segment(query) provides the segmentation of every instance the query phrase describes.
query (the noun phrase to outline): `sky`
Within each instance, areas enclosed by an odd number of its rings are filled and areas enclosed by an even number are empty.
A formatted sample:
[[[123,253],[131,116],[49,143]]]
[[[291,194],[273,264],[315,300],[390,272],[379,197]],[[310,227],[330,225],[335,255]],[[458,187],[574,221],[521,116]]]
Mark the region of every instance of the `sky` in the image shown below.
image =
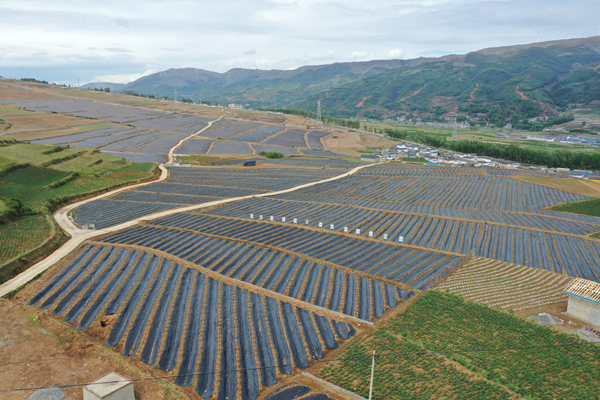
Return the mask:
[[[0,76],[19,79],[25,77],[74,86],[94,81],[126,83],[145,75],[171,68],[197,68],[220,72],[235,68],[266,69],[292,69],[300,66],[380,59],[404,59],[465,53],[485,48],[530,43],[540,41],[597,36],[600,28],[600,0],[559,1],[551,0],[428,0],[424,1],[406,0],[228,0],[212,1],[171,0],[167,1],[143,0],[98,1],[78,0],[3,0],[0,4]]]

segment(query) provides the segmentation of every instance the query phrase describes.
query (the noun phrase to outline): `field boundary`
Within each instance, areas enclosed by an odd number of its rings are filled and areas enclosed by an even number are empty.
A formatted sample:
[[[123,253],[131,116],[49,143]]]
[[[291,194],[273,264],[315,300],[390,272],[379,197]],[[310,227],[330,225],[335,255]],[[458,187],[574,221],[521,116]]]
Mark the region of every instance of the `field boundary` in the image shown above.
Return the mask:
[[[24,252],[19,254],[11,259],[1,264],[0,265],[0,271],[7,269],[14,268],[18,267],[17,263],[22,262],[21,258],[27,258],[31,256],[37,258],[44,255],[44,249],[49,248],[53,247],[47,245],[56,239],[60,242],[65,240],[62,238],[58,234],[58,230],[53,220],[46,213],[45,217],[48,224],[50,225],[51,229],[50,235],[41,243],[35,247]],[[20,266],[22,267],[26,266],[28,262],[25,262],[25,265]]]
[[[323,180],[304,184],[279,191],[226,199],[166,210],[156,213],[147,215],[110,227],[99,230],[86,231],[78,228],[68,219],[68,213],[75,208],[86,203],[114,195],[123,191],[163,181],[168,177],[168,171],[162,163],[159,168],[162,172],[159,180],[144,183],[137,185],[122,188],[79,202],[63,207],[54,214],[54,219],[62,229],[71,235],[71,239],[47,257],[20,274],[0,286],[0,297],[15,290],[31,281],[34,277],[43,272],[67,255],[85,240],[133,226],[141,222],[182,212],[205,208],[254,197],[264,197],[287,193],[340,179],[354,174],[362,169],[376,164],[368,164],[362,165],[340,175]],[[173,152],[169,151],[171,158]]]

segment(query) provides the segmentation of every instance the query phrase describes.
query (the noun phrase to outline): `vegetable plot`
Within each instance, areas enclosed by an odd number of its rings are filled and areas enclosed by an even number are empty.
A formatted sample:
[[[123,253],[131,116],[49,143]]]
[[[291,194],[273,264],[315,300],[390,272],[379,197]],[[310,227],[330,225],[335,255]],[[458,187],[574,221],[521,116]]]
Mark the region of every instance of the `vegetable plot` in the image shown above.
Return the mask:
[[[94,327],[103,314],[117,316],[105,344],[128,356],[139,355],[142,362],[173,373],[175,384],[187,387],[195,382],[197,393],[204,398],[230,399],[239,397],[250,400],[257,398],[261,386],[271,386],[277,383],[276,367],[282,374],[291,374],[294,368],[307,369],[311,360],[319,360],[326,356],[327,349],[337,348],[339,341],[350,338],[355,332],[352,326],[315,313],[306,307],[298,306],[208,277],[194,269],[146,252],[119,247],[87,245],[73,259],[56,272],[29,300],[29,304],[39,305],[57,315],[66,315],[65,319],[83,328]]]

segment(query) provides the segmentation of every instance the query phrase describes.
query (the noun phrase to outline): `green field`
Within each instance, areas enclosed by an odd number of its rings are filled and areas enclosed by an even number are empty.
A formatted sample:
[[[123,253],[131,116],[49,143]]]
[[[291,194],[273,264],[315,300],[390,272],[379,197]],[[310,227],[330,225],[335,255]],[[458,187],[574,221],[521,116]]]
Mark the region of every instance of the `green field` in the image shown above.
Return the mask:
[[[65,198],[74,199],[79,196],[132,182],[149,179],[154,175],[154,165],[150,163],[131,163],[121,158],[88,149],[17,143],[0,148],[0,172],[0,188],[0,197],[21,199],[25,208],[30,210],[27,214],[0,226],[0,264],[38,245],[50,235],[51,229],[46,220],[49,202]],[[53,187],[58,182],[74,173],[80,174],[63,185]],[[9,166],[21,163],[21,168],[6,172]]]
[[[9,106],[5,105],[0,105],[0,116],[17,115],[27,114],[31,114],[33,112],[25,110],[24,110]]]
[[[51,229],[44,215],[28,215],[20,218],[18,220],[9,222],[5,224],[0,224],[0,264],[9,260],[40,244],[50,235]]]
[[[467,301],[453,294],[428,291],[404,312],[394,317],[378,331],[369,333],[353,342],[346,350],[335,357],[354,358],[335,363],[321,369],[318,375],[337,385],[367,397],[371,360],[369,356],[373,350],[383,355],[377,359],[375,374],[375,399],[483,398],[508,398],[511,392],[528,399],[578,399],[597,398],[597,389],[600,382],[600,348],[577,338],[481,304]],[[402,354],[424,352],[458,352],[442,354]],[[488,350],[508,348],[512,350]]]
[[[569,202],[556,205],[548,208],[550,210],[560,212],[564,212],[580,214],[598,217],[600,217],[600,198],[596,198],[594,199],[586,200],[574,202]]]

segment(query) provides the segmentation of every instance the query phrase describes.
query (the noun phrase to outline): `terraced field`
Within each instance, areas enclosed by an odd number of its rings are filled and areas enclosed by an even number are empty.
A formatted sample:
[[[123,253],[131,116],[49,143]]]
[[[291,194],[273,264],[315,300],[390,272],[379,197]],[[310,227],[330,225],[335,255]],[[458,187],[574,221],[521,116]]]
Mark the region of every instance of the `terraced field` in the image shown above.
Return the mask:
[[[143,162],[165,162],[168,150],[189,134],[196,133],[207,126],[208,118],[176,113],[70,98],[45,99],[41,94],[39,99],[15,100],[0,100],[13,106],[36,112],[36,117],[58,112],[65,118],[70,118],[76,121],[81,118],[94,119],[103,123],[92,129],[70,130],[65,133],[58,131],[40,138],[34,138],[33,142],[43,144],[53,144],[96,149],[123,157],[130,161]],[[282,153],[286,155],[304,155],[318,157],[344,157],[346,156],[327,151],[320,140],[332,133],[327,131],[309,131],[290,128],[284,126],[229,119],[223,119],[215,123],[207,130],[193,140],[187,141],[179,150],[179,154],[199,155],[209,153],[213,155],[234,155],[259,153],[263,151]]]
[[[128,230],[82,247],[76,255],[62,266],[27,300],[30,305],[36,305],[84,330],[97,325],[104,315],[114,316],[110,329],[105,331],[92,330],[88,332],[129,357],[139,353],[142,362],[164,370],[177,372],[175,383],[183,387],[195,384],[195,391],[204,398],[256,398],[260,387],[271,386],[295,368],[306,369],[311,359],[320,360],[341,341],[349,339],[371,318],[376,318],[412,295],[412,291],[341,271],[300,257],[249,244],[187,234],[186,239],[175,235],[153,236],[151,231]],[[239,368],[248,369],[239,373],[231,372]]]
[[[356,166],[352,163],[345,163],[343,168],[330,168],[325,170],[310,168],[275,168],[255,170],[244,168],[228,169],[206,168],[171,168],[169,181],[150,185],[110,198],[88,203],[74,210],[73,215],[76,222],[81,225],[93,223],[97,229],[118,224],[132,219],[159,211],[185,205],[198,204],[226,198],[253,195],[286,189],[295,186],[336,176]]]
[[[476,258],[466,263],[455,271],[435,289],[443,291],[448,290],[470,300],[485,303],[494,307],[509,308],[516,311],[537,306],[567,301],[567,296],[563,291],[568,285],[572,278],[547,271],[481,258]]]
[[[560,288],[576,275],[598,281],[600,273],[600,245],[587,235],[600,229],[600,218],[546,211],[545,207],[586,197],[473,168],[428,168],[378,164],[363,169],[355,175],[280,195],[253,197],[214,207],[173,214],[90,240],[28,290],[26,302],[51,313],[125,355],[162,370],[171,371],[175,383],[204,398],[233,398],[254,399],[268,391],[273,400],[286,398],[327,398],[284,378],[311,367],[313,361],[326,359],[341,347],[345,356],[364,356],[366,350],[419,352],[414,331],[430,340],[424,329],[434,322],[420,322],[411,330],[417,318],[413,304],[432,306],[439,299],[459,304],[455,297],[423,294],[423,289],[444,289],[490,305],[516,309],[564,301]],[[358,164],[335,160],[324,170],[320,160],[283,160],[281,168],[246,169],[213,167],[172,169],[170,181],[140,188],[75,210],[75,219],[106,227],[160,209],[170,209],[228,197],[264,194],[342,174]],[[480,370],[464,371],[442,355],[426,358],[417,355],[381,362],[388,367],[377,387],[377,398],[392,398],[400,393],[417,399],[436,394],[461,399],[466,392],[497,398],[513,398],[516,392],[529,396],[550,393],[547,389],[505,386],[517,378],[506,371],[500,381],[479,378]],[[319,376],[347,389],[364,394],[368,379],[367,361],[347,359],[322,369]],[[373,331],[373,327],[388,323],[388,328]],[[398,377],[409,386],[394,386]],[[444,305],[444,312],[456,312]],[[511,364],[502,360],[507,371]]]

